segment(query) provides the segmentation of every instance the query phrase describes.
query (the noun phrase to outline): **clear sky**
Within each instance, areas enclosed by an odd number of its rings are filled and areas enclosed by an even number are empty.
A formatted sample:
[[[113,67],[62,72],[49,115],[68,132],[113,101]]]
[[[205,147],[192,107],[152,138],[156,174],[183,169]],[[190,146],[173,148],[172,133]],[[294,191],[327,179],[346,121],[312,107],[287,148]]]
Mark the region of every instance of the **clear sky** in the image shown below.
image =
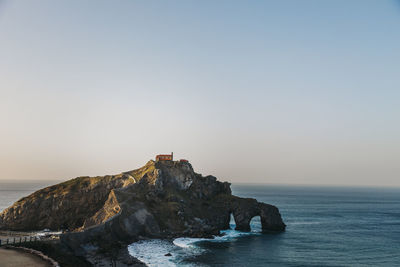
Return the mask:
[[[159,153],[175,152],[176,157],[189,159],[197,172],[212,174],[225,181],[259,183],[400,186],[400,2],[380,0],[340,1],[122,1],[0,1],[0,179],[65,179],[83,175],[97,175],[112,174],[137,168]]]

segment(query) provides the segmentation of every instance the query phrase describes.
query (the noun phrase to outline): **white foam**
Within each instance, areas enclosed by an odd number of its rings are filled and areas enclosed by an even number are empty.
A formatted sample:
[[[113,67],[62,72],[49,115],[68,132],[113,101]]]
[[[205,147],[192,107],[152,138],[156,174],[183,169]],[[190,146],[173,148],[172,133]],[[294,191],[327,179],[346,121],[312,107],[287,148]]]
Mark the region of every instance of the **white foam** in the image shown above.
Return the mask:
[[[205,241],[210,242],[226,242],[231,241],[238,238],[238,237],[251,235],[260,234],[260,231],[243,232],[230,229],[227,230],[225,230],[221,231],[222,236],[216,236],[213,238],[191,238],[187,237],[177,238],[173,240],[173,244],[182,248],[191,248],[196,247],[196,243]]]
[[[54,235],[59,235],[63,233],[60,231],[50,231],[49,229],[45,229],[41,231],[35,233],[36,236],[39,237]]]
[[[182,248],[191,248],[195,247],[195,243],[202,241],[210,241],[213,239],[201,238],[193,238],[183,237],[181,238],[177,238],[173,240],[173,244]]]
[[[227,241],[231,241],[240,237],[245,236],[253,235],[257,235],[261,234],[261,232],[256,230],[249,232],[243,232],[230,229],[226,230],[224,230],[220,232],[224,235],[215,237],[216,238],[211,241],[215,242],[219,242],[222,241],[226,242]]]
[[[134,243],[128,246],[128,250],[131,255],[137,258],[141,261],[145,263],[149,266],[177,266],[173,261],[175,257],[174,254],[171,253],[173,249],[173,245],[169,242],[164,240],[159,240],[155,239],[153,240],[145,240]],[[168,257],[164,255],[170,253],[174,256]]]
[[[207,251],[195,244],[202,242],[229,242],[243,236],[256,235],[260,234],[260,231],[244,232],[229,229],[227,230],[221,231],[222,236],[216,236],[213,238],[193,238],[185,237],[177,238],[172,241],[155,239],[149,240],[145,240],[133,243],[128,248],[130,254],[150,266],[194,266],[193,264],[184,262],[185,259],[205,253]],[[164,255],[170,252],[172,256],[166,256]]]
[[[134,243],[128,246],[128,250],[130,254],[146,264],[151,267],[154,266],[165,266],[169,267],[176,266],[193,266],[193,263],[188,263],[182,262],[187,258],[202,254],[206,250],[196,247],[183,247],[176,245],[172,242],[167,240],[162,240],[154,239],[152,240],[145,240]],[[172,256],[165,256],[168,252]],[[183,240],[181,246],[183,246],[184,242]]]

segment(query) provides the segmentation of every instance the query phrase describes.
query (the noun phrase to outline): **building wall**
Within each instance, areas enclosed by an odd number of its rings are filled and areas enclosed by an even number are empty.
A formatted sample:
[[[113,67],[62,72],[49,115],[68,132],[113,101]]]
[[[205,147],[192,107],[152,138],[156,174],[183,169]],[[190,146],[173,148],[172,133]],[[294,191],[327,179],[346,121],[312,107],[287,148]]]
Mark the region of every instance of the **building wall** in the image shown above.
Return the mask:
[[[156,161],[171,160],[172,160],[172,155],[157,155],[156,157]]]

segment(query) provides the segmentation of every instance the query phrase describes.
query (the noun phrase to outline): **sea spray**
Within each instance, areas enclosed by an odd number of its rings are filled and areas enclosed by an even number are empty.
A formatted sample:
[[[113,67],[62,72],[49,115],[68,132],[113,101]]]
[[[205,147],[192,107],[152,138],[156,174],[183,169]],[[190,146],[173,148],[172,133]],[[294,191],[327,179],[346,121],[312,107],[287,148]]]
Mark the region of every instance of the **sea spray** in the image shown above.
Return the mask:
[[[242,232],[230,229],[228,230],[221,231],[222,236],[216,236],[213,238],[193,238],[185,237],[177,238],[172,241],[155,239],[148,240],[144,240],[131,244],[128,248],[130,254],[150,266],[200,266],[197,264],[190,263],[189,260],[206,252],[207,250],[197,245],[201,242],[231,242],[242,236],[257,235],[262,234],[258,231],[246,232]],[[164,256],[170,252],[171,256]]]

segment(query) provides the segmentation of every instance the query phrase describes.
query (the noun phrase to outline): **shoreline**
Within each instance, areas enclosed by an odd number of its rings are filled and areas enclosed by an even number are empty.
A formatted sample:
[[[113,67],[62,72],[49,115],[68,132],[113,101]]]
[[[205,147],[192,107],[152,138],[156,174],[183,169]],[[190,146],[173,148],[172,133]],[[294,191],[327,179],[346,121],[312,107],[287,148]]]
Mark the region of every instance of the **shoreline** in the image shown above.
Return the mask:
[[[129,244],[117,248],[111,253],[107,251],[88,253],[84,255],[80,256],[75,255],[70,249],[61,242],[58,235],[49,234],[41,236],[36,235],[41,231],[17,231],[1,230],[0,235],[1,245],[0,250],[4,255],[0,253],[1,259],[6,258],[10,258],[7,263],[1,262],[7,266],[29,266],[48,267],[71,266],[120,266],[143,267],[147,265],[128,253],[128,248]],[[18,263],[18,265],[12,265],[12,261]],[[34,237],[38,238],[35,240],[29,240]],[[9,244],[5,243],[8,238]],[[10,257],[6,256],[10,253]],[[24,241],[27,237],[27,242]],[[19,241],[21,237],[21,244]]]

